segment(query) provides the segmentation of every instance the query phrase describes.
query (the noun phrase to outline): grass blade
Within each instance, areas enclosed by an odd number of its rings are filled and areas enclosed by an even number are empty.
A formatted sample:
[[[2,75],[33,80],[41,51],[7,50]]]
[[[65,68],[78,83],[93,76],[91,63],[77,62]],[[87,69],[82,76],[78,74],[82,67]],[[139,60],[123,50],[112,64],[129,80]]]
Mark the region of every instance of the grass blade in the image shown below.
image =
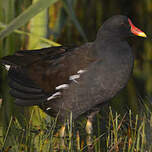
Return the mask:
[[[59,0],[39,0],[39,1],[35,3],[28,8],[22,13],[17,17],[8,25],[6,29],[2,30],[0,33],[0,37],[1,39],[5,37],[11,33],[11,32],[25,24],[33,17],[44,9],[49,7],[51,5],[58,1]]]
[[[46,38],[40,36],[34,33],[31,33],[20,30],[16,30],[12,31],[15,32],[15,33],[29,36],[32,36],[36,38],[39,38],[42,42],[47,44],[51,46],[61,46],[61,44],[55,42]],[[0,22],[0,28],[6,28],[7,25],[4,24]]]
[[[3,144],[2,149],[3,150],[7,139],[8,137],[9,132],[11,127],[13,118],[11,117],[8,127],[6,133],[6,135],[5,135]]]

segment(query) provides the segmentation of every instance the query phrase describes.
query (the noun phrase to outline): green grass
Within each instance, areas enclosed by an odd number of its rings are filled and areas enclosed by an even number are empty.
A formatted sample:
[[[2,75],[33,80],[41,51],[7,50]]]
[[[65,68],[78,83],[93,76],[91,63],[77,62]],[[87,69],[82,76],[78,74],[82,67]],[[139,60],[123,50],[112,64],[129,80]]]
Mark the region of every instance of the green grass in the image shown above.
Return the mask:
[[[5,136],[1,137],[1,141],[0,145],[2,150],[14,152],[19,151],[29,152],[56,151],[86,151],[90,148],[89,144],[91,143],[93,148],[95,152],[103,151],[112,152],[114,151],[119,152],[140,152],[152,152],[152,147],[151,143],[152,137],[151,133],[152,131],[152,114],[147,112],[140,115],[133,116],[131,111],[123,116],[112,112],[111,107],[109,110],[109,114],[107,122],[104,122],[107,129],[102,132],[100,124],[93,135],[88,136],[85,132],[85,127],[83,123],[81,128],[77,128],[75,124],[72,120],[72,114],[70,120],[67,120],[66,127],[66,133],[64,138],[60,138],[58,135],[59,129],[57,122],[57,118],[55,119],[48,116],[46,119],[40,119],[40,125],[34,125],[32,121],[33,117],[34,109],[31,113],[29,120],[25,120],[27,125],[23,128],[15,118],[11,118],[6,132]],[[97,120],[94,123],[96,126],[99,122],[103,124],[102,120],[101,120],[99,115]]]

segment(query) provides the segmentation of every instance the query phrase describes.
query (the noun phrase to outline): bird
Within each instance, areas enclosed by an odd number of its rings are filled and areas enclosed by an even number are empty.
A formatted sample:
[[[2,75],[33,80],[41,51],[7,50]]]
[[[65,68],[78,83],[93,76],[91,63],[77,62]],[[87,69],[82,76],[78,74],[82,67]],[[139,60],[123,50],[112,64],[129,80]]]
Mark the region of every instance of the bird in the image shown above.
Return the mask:
[[[134,26],[130,18],[123,15],[114,15],[106,20],[98,30],[96,38],[93,42],[89,42],[77,47],[57,46],[33,50],[22,50],[18,51],[13,55],[6,56],[1,59],[1,64],[5,66],[8,71],[10,93],[15,99],[15,104],[22,106],[38,106],[49,115],[55,117],[58,115],[58,119],[62,122],[69,118],[71,112],[72,114],[72,119],[75,120],[81,116],[81,115],[89,112],[87,128],[91,128],[91,121],[93,116],[97,113],[104,103],[106,103],[120,92],[127,84],[133,70],[134,60],[132,49],[127,40],[134,35],[146,38],[146,34],[138,28]],[[90,133],[90,129],[88,129],[88,133]]]

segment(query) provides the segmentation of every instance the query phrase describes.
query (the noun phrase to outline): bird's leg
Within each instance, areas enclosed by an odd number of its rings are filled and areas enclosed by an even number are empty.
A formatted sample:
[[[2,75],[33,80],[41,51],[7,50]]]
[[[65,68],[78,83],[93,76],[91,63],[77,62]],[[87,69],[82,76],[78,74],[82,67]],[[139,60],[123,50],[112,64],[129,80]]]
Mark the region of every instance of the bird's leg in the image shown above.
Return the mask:
[[[95,110],[88,115],[88,119],[86,125],[86,130],[87,134],[92,134],[92,129],[93,131],[92,124],[92,123],[96,114],[99,112],[99,109],[93,109]]]
[[[66,148],[64,140],[65,134],[65,130],[66,124],[64,123],[61,127],[59,131],[60,145],[60,149],[63,149],[61,150],[65,149],[66,149]]]
[[[92,119],[91,121],[88,115],[88,119],[86,125],[86,129],[85,127],[86,130],[86,132],[89,136],[92,132],[92,128],[93,130],[92,125]]]
[[[63,138],[65,134],[65,125],[66,124],[62,125],[59,131],[59,137]]]
[[[86,125],[86,129],[85,127],[87,134],[87,141],[88,151],[92,151],[93,149],[93,141],[91,135],[92,137],[92,132],[93,128],[92,124],[95,116],[99,111],[99,109],[94,109],[94,111],[89,114],[88,119]]]
[[[65,130],[66,124],[64,124],[66,123],[62,124],[61,128],[58,130],[55,136],[56,136],[58,140],[56,140],[55,144],[57,149],[60,151],[60,150],[64,150],[66,147],[64,141],[65,134]]]

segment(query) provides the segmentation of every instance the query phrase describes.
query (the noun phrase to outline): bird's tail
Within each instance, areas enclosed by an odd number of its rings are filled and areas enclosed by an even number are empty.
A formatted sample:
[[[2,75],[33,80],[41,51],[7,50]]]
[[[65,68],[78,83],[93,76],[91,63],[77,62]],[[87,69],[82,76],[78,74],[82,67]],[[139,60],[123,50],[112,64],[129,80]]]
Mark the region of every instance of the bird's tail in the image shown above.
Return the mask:
[[[21,106],[28,106],[39,105],[43,103],[47,99],[49,95],[47,94],[31,80],[29,79],[27,75],[26,68],[24,68],[24,63],[23,63],[25,59],[23,61],[22,57],[22,55],[20,59],[19,56],[13,55],[11,56],[7,56],[1,59],[0,63],[7,67],[8,73],[9,85],[11,89],[10,88],[10,93],[15,99],[15,103]],[[30,58],[29,60],[25,62],[27,63],[25,64],[30,63]],[[21,65],[18,64],[22,63]],[[25,57],[24,55],[23,57]],[[22,62],[21,61],[22,59]]]

